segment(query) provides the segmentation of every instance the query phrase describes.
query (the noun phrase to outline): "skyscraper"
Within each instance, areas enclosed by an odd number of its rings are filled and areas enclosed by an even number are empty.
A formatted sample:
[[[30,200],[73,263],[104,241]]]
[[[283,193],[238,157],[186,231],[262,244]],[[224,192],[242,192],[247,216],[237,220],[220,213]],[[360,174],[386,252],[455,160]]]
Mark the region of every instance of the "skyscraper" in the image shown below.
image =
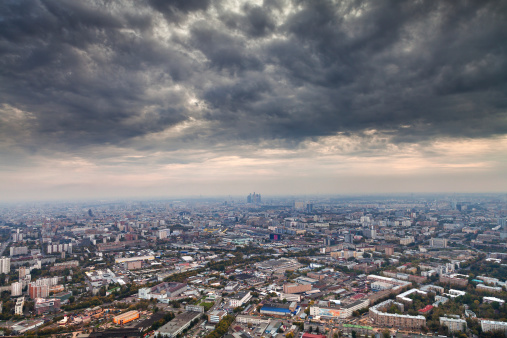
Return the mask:
[[[258,204],[262,203],[261,202],[261,195],[254,192],[253,194],[249,194],[247,197],[247,203]]]

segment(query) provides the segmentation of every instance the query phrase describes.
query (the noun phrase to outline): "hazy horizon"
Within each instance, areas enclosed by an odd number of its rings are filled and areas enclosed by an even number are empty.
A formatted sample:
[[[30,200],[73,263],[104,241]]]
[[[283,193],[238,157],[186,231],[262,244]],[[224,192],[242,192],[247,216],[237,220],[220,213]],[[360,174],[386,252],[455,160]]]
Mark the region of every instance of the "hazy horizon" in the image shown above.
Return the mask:
[[[1,202],[114,198],[152,198],[174,196],[242,196],[255,191],[265,195],[319,195],[441,193],[507,193],[507,1],[462,2],[316,1],[277,0],[247,1],[226,0],[91,2],[35,0],[0,4],[0,196]]]

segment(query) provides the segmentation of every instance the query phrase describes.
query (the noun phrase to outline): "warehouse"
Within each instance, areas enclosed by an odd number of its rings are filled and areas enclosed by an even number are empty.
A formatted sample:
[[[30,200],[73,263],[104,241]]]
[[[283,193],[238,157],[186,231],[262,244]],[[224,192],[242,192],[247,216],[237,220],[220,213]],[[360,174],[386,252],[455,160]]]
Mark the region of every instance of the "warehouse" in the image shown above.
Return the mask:
[[[139,312],[134,310],[133,310],[114,317],[113,320],[113,322],[119,325],[123,325],[134,320],[139,318]]]
[[[292,314],[289,308],[289,304],[266,304],[260,309],[260,313],[266,315],[271,315],[284,316]]]
[[[202,314],[198,312],[189,311],[182,313],[177,316],[172,320],[164,325],[154,332],[155,335],[159,335],[163,337],[173,338],[178,335],[191,325],[192,321],[197,320]]]

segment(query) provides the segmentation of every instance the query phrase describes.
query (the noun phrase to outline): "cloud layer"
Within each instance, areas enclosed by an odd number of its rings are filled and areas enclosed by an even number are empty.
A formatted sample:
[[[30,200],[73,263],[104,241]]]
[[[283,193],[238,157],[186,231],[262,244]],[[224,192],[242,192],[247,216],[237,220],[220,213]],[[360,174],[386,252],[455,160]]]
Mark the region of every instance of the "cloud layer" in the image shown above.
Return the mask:
[[[78,2],[74,1],[5,1],[0,6],[0,154],[0,169],[6,173],[24,168],[42,168],[51,161],[91,163],[99,173],[111,166],[126,174],[143,166],[153,173],[173,164],[192,165],[222,159],[276,159],[282,153],[299,161],[311,161],[313,154],[332,150],[332,155],[367,159],[373,156],[390,160],[398,153],[417,151],[421,160],[435,155],[434,149],[439,142],[481,144],[503,139],[507,132],[507,7],[506,1],[309,1],[269,0],[253,2],[193,0],[171,1]],[[487,159],[470,158],[470,163],[486,162],[497,171],[505,168],[502,152]],[[447,156],[449,168],[462,160]]]

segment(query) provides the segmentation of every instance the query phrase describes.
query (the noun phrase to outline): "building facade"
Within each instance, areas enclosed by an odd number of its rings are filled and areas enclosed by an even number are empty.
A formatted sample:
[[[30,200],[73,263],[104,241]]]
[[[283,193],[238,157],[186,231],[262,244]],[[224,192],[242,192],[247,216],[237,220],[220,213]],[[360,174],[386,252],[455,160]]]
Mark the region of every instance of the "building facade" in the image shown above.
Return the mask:
[[[387,300],[369,308],[369,317],[378,325],[382,326],[407,328],[414,329],[422,327],[426,325],[426,318],[421,315],[415,316],[394,314],[386,313],[385,311],[391,304],[395,304],[397,306],[403,306],[403,304],[395,302],[392,300]]]
[[[0,259],[0,273],[9,274],[10,272],[10,258],[8,257],[3,257],[1,258]]]
[[[447,326],[450,332],[456,332],[460,331],[462,332],[466,331],[467,325],[466,321],[461,319],[450,318],[446,317],[441,317],[439,318],[440,322],[440,326]]]
[[[481,323],[481,327],[483,332],[498,331],[500,331],[507,335],[507,322],[492,321],[486,320],[482,320]]]
[[[300,293],[304,292],[309,291],[312,289],[312,285],[310,284],[284,284],[283,287],[283,293],[288,294]]]

